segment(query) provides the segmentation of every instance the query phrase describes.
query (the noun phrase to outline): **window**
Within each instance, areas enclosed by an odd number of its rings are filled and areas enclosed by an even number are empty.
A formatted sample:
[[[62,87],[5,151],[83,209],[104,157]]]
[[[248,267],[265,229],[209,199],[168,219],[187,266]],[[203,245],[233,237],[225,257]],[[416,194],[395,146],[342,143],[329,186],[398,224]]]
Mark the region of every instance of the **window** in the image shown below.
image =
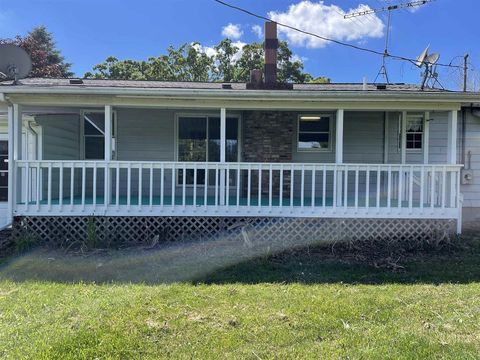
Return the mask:
[[[105,144],[105,116],[103,112],[85,112],[83,115],[84,143],[84,159],[89,160],[103,160],[105,156],[104,148]],[[112,149],[115,150],[115,116],[112,121]]]
[[[406,149],[415,150],[421,150],[422,148],[423,139],[424,119],[423,115],[407,115],[406,134]]]
[[[178,118],[178,137],[177,148],[179,161],[194,162],[216,162],[220,161],[220,118],[213,116],[182,116]],[[239,142],[238,129],[239,122],[238,118],[231,117],[227,117],[226,122],[226,162],[234,162],[238,161],[238,146]],[[193,170],[186,170],[186,184],[193,184]],[[199,170],[197,173],[197,184],[203,184],[205,180],[204,172]],[[180,171],[179,183],[183,182],[182,174]]]
[[[331,115],[300,115],[298,122],[298,135],[297,150],[302,151],[324,151],[330,149],[330,131]]]

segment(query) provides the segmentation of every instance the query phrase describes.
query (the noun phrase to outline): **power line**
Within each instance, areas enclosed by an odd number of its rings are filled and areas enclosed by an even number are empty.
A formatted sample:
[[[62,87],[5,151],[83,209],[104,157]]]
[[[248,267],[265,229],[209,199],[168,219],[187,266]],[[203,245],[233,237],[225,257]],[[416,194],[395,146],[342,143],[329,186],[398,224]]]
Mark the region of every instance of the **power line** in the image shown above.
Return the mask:
[[[356,45],[333,39],[300,29],[293,26],[278,22],[271,19],[265,16],[257,14],[251,11],[241,7],[233,5],[221,0],[212,0],[220,4],[233,9],[265,21],[275,22],[277,25],[311,36],[318,38],[325,41],[330,42],[357,50],[381,56],[386,56],[394,59],[406,61],[415,64],[417,60],[410,58],[402,56],[390,54],[386,54],[383,52],[363,47]],[[435,65],[444,67],[461,68],[461,66],[457,66],[449,64],[436,63]]]

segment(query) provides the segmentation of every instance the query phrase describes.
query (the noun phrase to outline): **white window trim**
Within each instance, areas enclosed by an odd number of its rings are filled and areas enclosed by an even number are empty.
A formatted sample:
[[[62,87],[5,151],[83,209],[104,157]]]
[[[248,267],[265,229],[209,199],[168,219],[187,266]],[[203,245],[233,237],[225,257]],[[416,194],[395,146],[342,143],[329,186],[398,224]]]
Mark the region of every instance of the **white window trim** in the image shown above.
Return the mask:
[[[407,115],[406,122],[407,122],[406,126],[408,127],[408,123],[409,117],[422,117],[423,119],[423,131],[421,132],[416,132],[422,134],[422,138],[421,147],[419,148],[408,148],[406,143],[405,145],[406,151],[409,153],[422,153],[424,149],[425,133],[425,124],[427,120],[425,114],[426,113],[419,113],[413,112],[411,113],[407,113]],[[398,135],[398,145],[399,143],[398,149],[400,153],[401,151],[401,119],[399,120]],[[408,135],[408,131],[407,130],[406,135]]]
[[[299,114],[297,117],[296,138],[295,147],[296,152],[317,153],[317,152],[324,153],[333,152],[333,125],[334,115],[330,113],[308,113],[306,114]],[[298,143],[299,145],[300,124],[300,120],[302,116],[310,116],[329,117],[329,132],[311,132],[314,133],[328,133],[329,138],[328,139],[328,148],[303,149],[299,148]]]
[[[80,138],[81,136],[80,145],[80,159],[85,160],[85,139],[84,114],[87,113],[99,113],[104,114],[105,112],[104,110],[96,109],[84,109],[80,111]],[[118,151],[118,119],[116,110],[112,110],[112,114],[115,121],[113,122],[112,133],[115,134],[115,139],[113,143],[112,142],[114,155],[111,160],[116,160]],[[105,137],[100,135],[86,135],[92,137]],[[89,159],[95,161],[101,161],[97,160]]]

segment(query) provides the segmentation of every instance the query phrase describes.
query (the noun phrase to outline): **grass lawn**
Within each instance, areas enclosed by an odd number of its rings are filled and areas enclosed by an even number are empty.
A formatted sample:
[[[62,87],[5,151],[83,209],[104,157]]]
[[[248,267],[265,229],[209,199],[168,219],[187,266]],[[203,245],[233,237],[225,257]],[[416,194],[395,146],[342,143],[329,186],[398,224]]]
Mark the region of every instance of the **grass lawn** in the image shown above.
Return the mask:
[[[5,262],[0,270],[0,358],[70,359],[85,358],[91,359],[224,358],[270,359],[275,358],[436,358],[469,359],[480,358],[480,242],[475,238],[467,249],[412,257],[401,264],[406,268],[397,272],[330,256],[324,253],[298,253],[285,257],[242,257],[233,252],[240,262],[223,261],[229,257],[197,245],[187,249],[175,246],[133,254],[103,254],[85,257],[65,256],[57,252],[38,250]]]

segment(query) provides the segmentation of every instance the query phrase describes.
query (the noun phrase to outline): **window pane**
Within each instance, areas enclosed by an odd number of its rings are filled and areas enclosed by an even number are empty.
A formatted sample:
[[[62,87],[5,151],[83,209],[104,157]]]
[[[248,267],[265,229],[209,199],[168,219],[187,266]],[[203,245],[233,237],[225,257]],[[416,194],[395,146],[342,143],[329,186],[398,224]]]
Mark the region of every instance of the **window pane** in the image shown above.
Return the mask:
[[[236,162],[238,159],[238,118],[226,118],[226,162]],[[209,117],[209,136],[208,161],[220,161],[220,118],[216,117]]]
[[[104,113],[85,113],[84,115],[85,119],[84,123],[85,131],[85,135],[103,135],[105,130],[104,123]],[[96,125],[94,127],[92,123]],[[97,130],[100,129],[101,131]]]
[[[327,134],[305,133],[300,133],[299,138],[298,149],[328,149],[329,135]]]
[[[238,140],[238,119],[236,118],[227,118],[226,129],[226,139],[229,140]]]
[[[417,117],[413,118],[408,118],[407,121],[407,132],[422,132],[423,130],[423,118],[421,117]]]
[[[179,153],[178,156],[180,161],[206,161],[206,139],[201,140],[193,139],[179,139],[178,149]]]
[[[304,132],[327,132],[329,131],[329,127],[330,119],[327,117],[322,117],[321,119],[317,120],[304,120],[300,119],[299,130],[299,131]]]
[[[179,139],[187,139],[206,140],[206,118],[198,117],[200,118],[187,117],[189,118],[179,118]]]
[[[406,145],[407,149],[420,149],[422,148],[422,144],[423,134],[421,133],[407,133],[406,136],[407,141]]]
[[[6,187],[0,187],[0,201],[5,202],[3,201],[8,201],[8,188]]]
[[[85,159],[91,159],[95,160],[104,159],[104,139],[103,137],[91,136],[85,136]]]

